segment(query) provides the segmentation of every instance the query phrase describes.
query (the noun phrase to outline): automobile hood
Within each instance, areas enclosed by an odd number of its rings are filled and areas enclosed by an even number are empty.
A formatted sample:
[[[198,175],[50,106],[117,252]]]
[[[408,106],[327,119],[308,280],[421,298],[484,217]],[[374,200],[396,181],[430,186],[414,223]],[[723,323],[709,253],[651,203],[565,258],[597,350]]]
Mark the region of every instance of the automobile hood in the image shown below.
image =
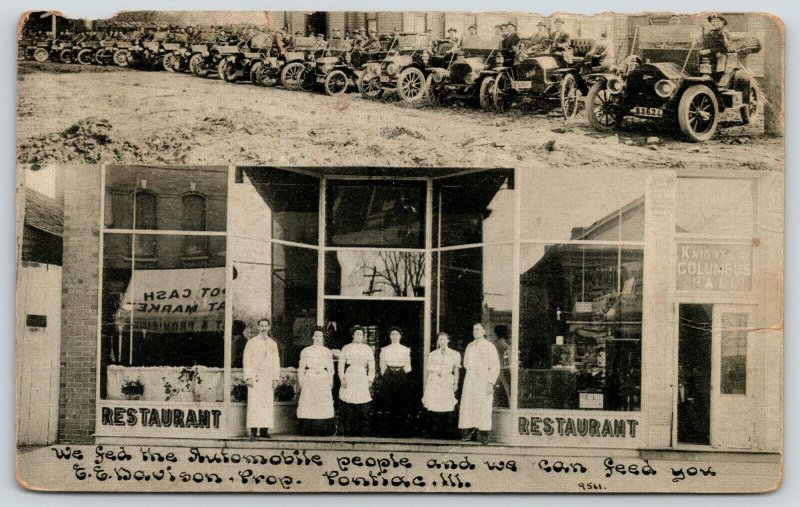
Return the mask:
[[[642,65],[638,70],[641,72],[646,73],[656,71],[661,73],[665,78],[673,80],[681,79],[689,76],[682,72],[680,67],[675,62],[658,62],[656,63],[650,63]]]
[[[408,65],[412,63],[412,55],[394,55],[388,58],[383,62],[386,64],[393,63],[400,66],[404,66]]]
[[[487,66],[484,64],[485,58],[473,57],[468,58],[460,59],[454,62],[453,65],[459,64],[462,65],[468,65],[472,71],[478,71],[482,70]]]

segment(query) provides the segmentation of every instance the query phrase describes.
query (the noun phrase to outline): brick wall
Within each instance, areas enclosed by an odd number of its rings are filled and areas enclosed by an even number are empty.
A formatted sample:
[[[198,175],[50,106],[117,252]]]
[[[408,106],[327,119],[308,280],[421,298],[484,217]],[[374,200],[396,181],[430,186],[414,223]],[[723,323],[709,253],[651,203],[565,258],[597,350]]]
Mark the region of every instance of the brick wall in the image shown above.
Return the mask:
[[[100,166],[66,166],[65,170],[64,199],[63,281],[62,286],[63,299],[59,415],[58,436],[59,442],[70,443],[90,442],[94,429],[96,386],[97,322],[98,314],[97,302],[99,286],[98,272],[99,260]]]

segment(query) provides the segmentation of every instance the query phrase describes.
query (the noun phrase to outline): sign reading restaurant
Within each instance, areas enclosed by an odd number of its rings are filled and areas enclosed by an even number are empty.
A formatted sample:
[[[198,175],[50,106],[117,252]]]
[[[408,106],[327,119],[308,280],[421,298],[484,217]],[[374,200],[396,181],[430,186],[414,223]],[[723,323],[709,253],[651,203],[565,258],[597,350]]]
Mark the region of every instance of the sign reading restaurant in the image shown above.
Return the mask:
[[[639,421],[635,419],[617,419],[582,417],[528,417],[520,416],[518,420],[518,431],[520,435],[547,436],[563,436],[598,437],[635,438]]]
[[[678,243],[677,248],[677,290],[747,291],[751,289],[752,278],[752,247],[747,244]]]

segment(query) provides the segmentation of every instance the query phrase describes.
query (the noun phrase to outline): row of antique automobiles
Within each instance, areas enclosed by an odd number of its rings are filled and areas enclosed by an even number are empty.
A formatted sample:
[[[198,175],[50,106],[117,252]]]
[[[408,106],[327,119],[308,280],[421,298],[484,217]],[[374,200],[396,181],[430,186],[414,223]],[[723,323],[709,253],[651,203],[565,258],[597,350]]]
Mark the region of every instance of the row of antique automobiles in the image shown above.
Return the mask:
[[[696,25],[641,27],[634,34],[631,53],[610,65],[599,57],[595,40],[572,38],[567,48],[546,40],[524,50],[525,40],[516,49],[502,49],[501,40],[466,36],[459,44],[447,39],[434,39],[428,34],[398,33],[380,38],[380,47],[374,44],[370,50],[348,38],[282,37],[264,30],[246,35],[221,30],[204,36],[183,31],[152,31],[132,37],[119,33],[99,35],[95,32],[67,35],[54,39],[32,37],[20,39],[19,58],[43,62],[49,61],[87,65],[112,65],[173,72],[189,72],[198,77],[216,77],[227,82],[246,81],[261,86],[281,86],[290,90],[318,90],[333,96],[357,90],[363,97],[374,100],[391,94],[411,103],[426,101],[437,104],[457,100],[473,104],[485,111],[506,112],[514,103],[531,102],[540,111],[559,111],[567,119],[576,116],[583,106],[589,123],[599,131],[614,132],[626,118],[643,118],[662,122],[677,129],[690,141],[706,141],[715,135],[725,110],[737,111],[740,122],[748,125],[759,111],[762,98],[758,82],[742,62],[745,55],[760,50],[760,44],[750,37],[741,41],[735,53],[713,54],[703,47],[703,27]]]

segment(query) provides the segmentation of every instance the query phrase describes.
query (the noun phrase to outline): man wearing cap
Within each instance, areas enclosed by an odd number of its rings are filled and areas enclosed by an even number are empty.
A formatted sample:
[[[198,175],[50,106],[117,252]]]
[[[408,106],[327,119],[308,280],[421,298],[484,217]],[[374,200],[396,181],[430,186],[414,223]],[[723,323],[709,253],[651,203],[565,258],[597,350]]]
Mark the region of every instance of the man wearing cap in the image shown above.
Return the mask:
[[[516,25],[510,22],[505,25],[506,27],[506,34],[503,40],[502,49],[508,51],[516,51],[518,48],[520,42],[520,38],[516,31]]]
[[[369,35],[366,42],[364,46],[364,51],[369,52],[377,52],[381,50],[380,40],[377,33],[376,29],[369,29],[368,34]]]
[[[553,42],[553,49],[562,51],[569,48],[571,39],[570,34],[564,31],[564,21],[560,18],[556,18],[553,23],[555,29],[550,33],[549,37]]]
[[[538,52],[543,52],[550,48],[550,35],[548,25],[544,21],[540,21],[537,25],[537,31],[529,41],[528,48],[533,51]]]
[[[706,35],[704,39],[704,44],[705,48],[710,50],[715,53],[728,53],[735,52],[735,48],[730,39],[730,34],[727,29],[727,20],[719,14],[712,14],[707,18],[712,28]]]
[[[452,27],[448,29],[447,34],[447,39],[452,43],[454,47],[458,46],[459,42],[458,31],[455,27]]]

